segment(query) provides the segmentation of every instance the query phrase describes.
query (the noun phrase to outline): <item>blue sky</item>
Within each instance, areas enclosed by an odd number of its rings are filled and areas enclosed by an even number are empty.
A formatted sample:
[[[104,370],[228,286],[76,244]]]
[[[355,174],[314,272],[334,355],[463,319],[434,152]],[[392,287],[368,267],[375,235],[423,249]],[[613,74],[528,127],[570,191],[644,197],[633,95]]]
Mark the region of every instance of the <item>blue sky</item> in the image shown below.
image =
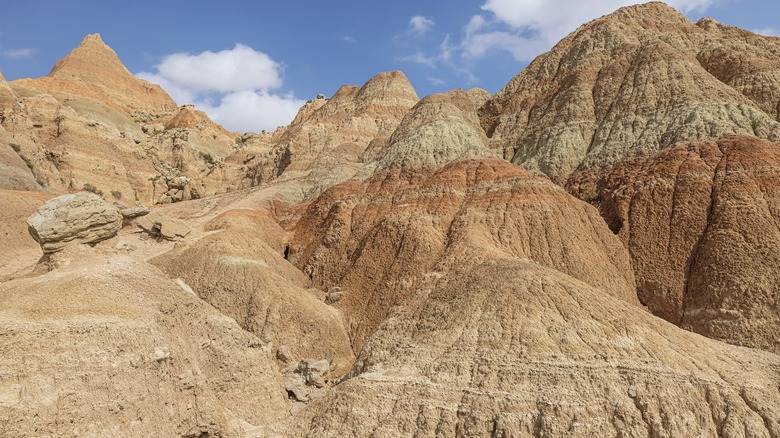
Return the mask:
[[[357,1],[353,0],[267,1],[97,1],[3,0],[0,18],[0,70],[8,80],[43,76],[87,34],[98,33],[116,52],[131,72],[160,83],[181,104],[193,102],[226,128],[242,132],[268,130],[289,122],[300,105],[320,93],[330,96],[343,84],[361,85],[380,71],[404,70],[420,96],[438,92],[478,86],[494,94],[534,58],[580,24],[633,2],[622,0],[485,0],[473,1],[433,0]],[[704,16],[766,34],[780,35],[780,2],[774,0],[673,0],[668,2],[694,21]]]

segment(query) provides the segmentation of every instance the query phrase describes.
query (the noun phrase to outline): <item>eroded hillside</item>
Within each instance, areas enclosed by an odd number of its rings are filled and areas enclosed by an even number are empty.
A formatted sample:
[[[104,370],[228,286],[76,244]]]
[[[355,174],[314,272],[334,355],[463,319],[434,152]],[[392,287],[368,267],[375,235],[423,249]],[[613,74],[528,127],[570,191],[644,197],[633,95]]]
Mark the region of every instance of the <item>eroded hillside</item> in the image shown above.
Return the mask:
[[[133,77],[98,35],[89,35],[44,78],[0,82],[0,350],[0,431],[3,436],[734,436],[780,436],[780,359],[778,347],[778,168],[780,157],[780,41],[704,19],[695,24],[661,2],[628,7],[584,25],[522,71],[494,96],[479,88],[419,97],[403,72],[388,72],[305,103],[292,123],[271,133],[240,134],[227,131],[190,105],[178,107],[160,87]]]

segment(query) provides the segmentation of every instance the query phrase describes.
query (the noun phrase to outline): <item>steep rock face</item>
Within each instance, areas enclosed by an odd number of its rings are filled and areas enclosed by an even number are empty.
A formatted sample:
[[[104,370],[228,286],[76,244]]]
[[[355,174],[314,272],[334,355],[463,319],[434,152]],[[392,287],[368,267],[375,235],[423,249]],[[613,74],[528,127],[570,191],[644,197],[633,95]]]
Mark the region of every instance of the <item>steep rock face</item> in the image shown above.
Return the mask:
[[[26,220],[45,202],[54,196],[39,192],[30,192],[7,190],[0,189],[0,223],[4,224],[0,234],[0,281],[3,276],[12,274],[21,269],[26,268],[35,263],[43,255],[40,245],[29,236]]]
[[[59,60],[46,78],[16,81],[17,84],[40,89],[48,89],[51,94],[73,94],[79,97],[95,98],[107,105],[115,105],[131,115],[138,112],[161,113],[174,109],[177,105],[158,85],[152,84],[136,77],[126,69],[113,50],[105,44],[99,34],[92,34],[85,37],[78,47],[63,58]]]
[[[39,277],[14,280],[0,284],[0,326],[4,335],[0,338],[0,419],[5,436],[43,435],[48,436],[244,436],[245,430],[281,419],[289,408],[283,387],[276,379],[275,366],[258,338],[240,329],[236,323],[180,287],[152,266],[125,256],[105,257],[89,257]]]
[[[777,192],[780,161],[780,145],[749,137],[729,137],[717,141],[680,144],[649,158],[622,163],[604,174],[599,184],[603,191],[601,207],[607,220],[629,249],[638,285],[638,297],[657,315],[707,336],[733,343],[780,352],[780,312],[775,304],[780,297],[777,274],[780,270],[780,231],[780,199]]]
[[[535,171],[541,171],[560,183],[575,171],[615,163],[627,157],[651,154],[680,141],[701,140],[731,134],[750,135],[771,140],[780,139],[780,124],[777,120],[778,95],[763,94],[779,87],[780,41],[732,29],[705,21],[696,26],[678,12],[660,2],[624,8],[583,26],[535,61],[481,108],[482,124],[491,139],[491,146],[504,150],[504,157]],[[733,67],[728,60],[747,58],[745,67]]]
[[[185,249],[175,250],[154,259],[153,263],[173,278],[181,278],[203,299],[225,314],[236,320],[240,326],[271,345],[274,351],[283,351],[277,357],[284,357],[284,366],[302,359],[328,359],[335,374],[344,374],[350,367],[354,359],[340,313],[322,301],[321,292],[307,287],[308,278],[283,258],[286,238],[285,233],[268,214],[261,210],[230,210],[208,223],[205,230],[218,232],[203,238]]]
[[[487,157],[500,158],[500,153],[487,148],[487,138],[481,128],[478,116],[476,103],[481,101],[480,94],[474,92],[474,98],[462,90],[456,90],[445,93],[427,96],[414,106],[404,117],[390,138],[386,147],[379,151],[379,168],[412,167],[435,167],[458,159]]]
[[[31,171],[29,164],[24,160],[28,157],[23,155],[22,148],[20,141],[16,140],[13,135],[6,130],[6,125],[11,129],[17,122],[17,114],[20,108],[19,98],[1,76],[0,78],[0,189],[30,191],[38,191],[42,188]]]
[[[31,168],[21,150],[21,146],[13,140],[13,138],[7,135],[4,128],[0,125],[0,189],[10,190],[33,191],[40,191],[43,189],[36,180]]]
[[[428,275],[441,275],[456,266],[469,266],[496,255],[527,258],[569,274],[633,304],[637,304],[634,280],[625,248],[609,230],[594,208],[577,200],[547,180],[533,176],[525,170],[501,160],[466,160],[453,163],[436,172],[409,169],[381,172],[364,183],[352,181],[333,187],[313,202],[297,225],[290,249],[290,260],[307,273],[315,284],[324,288],[340,286],[345,297],[337,304],[347,319],[353,346],[356,351],[394,307],[415,293],[417,285]]]
[[[703,67],[712,75],[749,98],[759,108],[777,120],[780,120],[780,44],[776,39],[763,37],[739,28],[721,24],[711,19],[701,19],[696,25],[707,31],[708,38],[703,45],[702,50],[697,54],[697,58]]]
[[[154,202],[163,204],[207,196],[222,192],[234,182],[238,183],[244,177],[237,166],[225,166],[225,159],[236,153],[241,137],[237,134],[228,131],[208,118],[206,114],[197,110],[191,105],[182,105],[169,117],[164,117],[143,125],[142,129],[149,135],[142,145],[145,153],[160,176],[154,183]]]
[[[133,136],[144,136],[135,124],[135,133],[120,130],[116,125],[102,123],[82,116],[69,106],[63,104],[50,95],[41,94],[22,98],[21,108],[8,119],[8,133],[20,150],[19,155],[25,159],[36,180],[48,190],[61,193],[88,189],[125,201],[150,203],[154,189],[151,181],[158,173]]]
[[[382,149],[390,136],[406,113],[419,99],[405,75],[399,71],[378,74],[361,87],[343,86],[334,96],[322,104],[316,104],[319,108],[315,110],[305,107],[295,120],[299,121],[288,126],[278,138],[268,161],[262,164],[265,168],[264,182],[283,175],[287,178],[308,176],[326,187],[348,179],[360,170],[360,158],[367,148]]]
[[[416,296],[393,313],[365,345],[348,380],[338,385],[325,399],[313,403],[303,418],[288,426],[296,436],[694,436],[774,436],[780,433],[780,400],[777,355],[731,346],[679,329],[565,274],[529,261],[498,258],[427,281]]]

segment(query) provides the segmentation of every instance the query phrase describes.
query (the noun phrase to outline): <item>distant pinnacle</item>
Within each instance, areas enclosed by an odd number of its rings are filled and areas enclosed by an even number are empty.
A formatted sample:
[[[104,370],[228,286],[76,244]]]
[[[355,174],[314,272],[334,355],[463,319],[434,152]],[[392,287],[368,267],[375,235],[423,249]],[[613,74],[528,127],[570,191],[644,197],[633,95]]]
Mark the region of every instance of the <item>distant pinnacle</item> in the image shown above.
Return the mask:
[[[60,76],[76,76],[88,80],[98,71],[104,74],[110,71],[115,74],[130,75],[129,72],[120,60],[114,50],[104,43],[100,34],[95,34],[87,35],[76,48],[63,58],[58,61],[50,73],[49,77]]]

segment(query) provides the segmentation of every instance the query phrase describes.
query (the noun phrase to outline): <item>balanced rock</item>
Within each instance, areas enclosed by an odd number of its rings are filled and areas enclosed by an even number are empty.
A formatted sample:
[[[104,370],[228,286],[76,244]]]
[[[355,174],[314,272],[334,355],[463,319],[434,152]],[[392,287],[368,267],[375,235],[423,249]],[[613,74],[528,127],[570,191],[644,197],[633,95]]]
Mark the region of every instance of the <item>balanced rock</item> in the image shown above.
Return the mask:
[[[108,239],[116,235],[122,226],[122,217],[117,208],[96,194],[85,192],[65,195],[52,199],[44,204],[27,220],[28,230],[33,238],[40,244],[45,253],[57,252],[70,242],[87,244],[95,243]]]

